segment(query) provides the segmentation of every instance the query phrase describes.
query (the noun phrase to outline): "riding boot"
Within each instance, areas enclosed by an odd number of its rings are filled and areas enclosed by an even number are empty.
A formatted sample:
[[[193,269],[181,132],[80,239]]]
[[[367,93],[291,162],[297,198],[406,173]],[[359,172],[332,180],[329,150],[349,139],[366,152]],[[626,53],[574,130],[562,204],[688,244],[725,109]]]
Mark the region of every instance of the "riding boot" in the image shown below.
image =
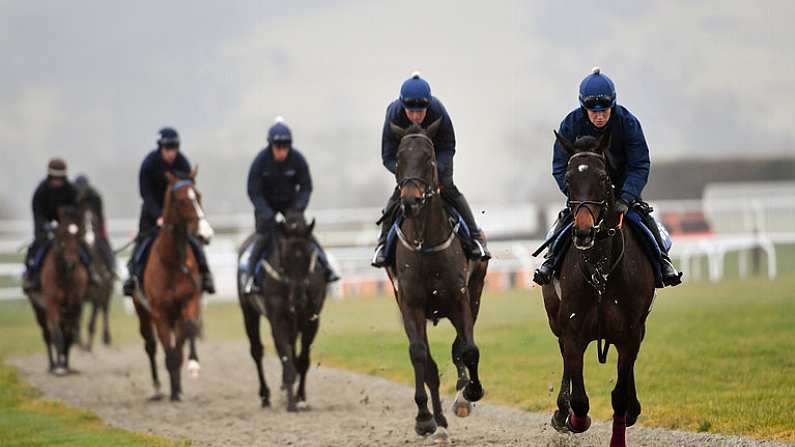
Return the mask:
[[[143,241],[141,239],[139,235],[136,239],[132,249],[130,257],[127,264],[128,276],[123,285],[123,295],[130,297],[134,297],[133,296],[138,280],[136,276],[136,270],[135,259],[139,254],[138,252]]]
[[[204,250],[201,242],[194,238],[189,236],[188,240],[193,250],[202,278],[202,290],[209,294],[216,294],[213,276],[210,270]]]
[[[383,212],[382,216],[379,220],[381,224],[381,231],[379,235],[376,248],[371,263],[372,266],[377,268],[386,267],[388,263],[386,242],[388,234],[394,222],[399,202],[399,190],[396,189],[390,198]]]
[[[259,282],[256,277],[257,267],[264,256],[270,239],[270,235],[264,235],[258,232],[255,239],[252,243],[252,247],[250,249],[250,256],[248,261],[247,268],[243,275],[242,281],[243,287],[243,292],[247,294],[258,294],[262,292]]]
[[[562,255],[561,250],[557,250],[557,246],[553,243],[549,248],[545,256],[544,262],[535,270],[534,274],[533,281],[539,285],[543,285],[547,284],[551,281],[554,274],[554,269]],[[560,212],[553,229],[549,237],[557,237],[560,232],[569,222],[571,214],[567,208]]]
[[[325,251],[320,245],[313,234],[311,238],[314,244],[318,254],[317,258],[319,263],[324,270],[324,278],[327,283],[331,283],[340,280],[340,277],[338,276],[329,262]]]
[[[645,204],[635,207],[642,219],[644,224],[651,232],[659,248],[660,255],[659,259],[663,284],[667,286],[676,286],[682,282],[682,273],[678,272],[664,248],[663,240],[661,235],[659,226],[650,213],[651,209]]]
[[[89,280],[89,284],[93,285],[97,285],[101,282],[101,278],[98,273],[94,267],[93,260],[88,247],[84,243],[80,245],[80,251],[79,255],[80,259],[87,271]]]
[[[487,247],[485,235],[477,225],[470,207],[464,195],[459,193],[450,200],[463,219],[469,229],[471,235],[474,243],[469,248],[467,255],[470,259],[477,260],[487,260],[492,257]]]

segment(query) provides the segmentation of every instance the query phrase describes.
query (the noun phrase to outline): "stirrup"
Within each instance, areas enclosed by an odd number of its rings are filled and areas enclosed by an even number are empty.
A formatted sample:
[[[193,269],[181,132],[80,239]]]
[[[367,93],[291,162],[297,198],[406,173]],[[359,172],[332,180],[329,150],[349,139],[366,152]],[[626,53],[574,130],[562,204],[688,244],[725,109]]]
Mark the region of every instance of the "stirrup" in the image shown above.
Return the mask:
[[[386,247],[384,243],[380,243],[376,248],[374,255],[371,261],[371,265],[377,268],[386,267],[387,263],[386,255],[385,257],[384,252]]]

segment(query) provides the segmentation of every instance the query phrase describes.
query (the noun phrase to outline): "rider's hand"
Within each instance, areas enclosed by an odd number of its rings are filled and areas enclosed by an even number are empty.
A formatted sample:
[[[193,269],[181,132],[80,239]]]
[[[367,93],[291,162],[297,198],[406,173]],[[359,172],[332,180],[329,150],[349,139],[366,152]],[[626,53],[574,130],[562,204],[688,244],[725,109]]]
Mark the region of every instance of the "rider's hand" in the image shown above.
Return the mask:
[[[621,198],[620,198],[616,200],[615,204],[615,208],[617,212],[622,214],[626,214],[629,208],[629,206],[625,200]]]
[[[163,217],[161,216],[159,217],[158,218],[156,222],[158,226],[162,226],[163,224]]]

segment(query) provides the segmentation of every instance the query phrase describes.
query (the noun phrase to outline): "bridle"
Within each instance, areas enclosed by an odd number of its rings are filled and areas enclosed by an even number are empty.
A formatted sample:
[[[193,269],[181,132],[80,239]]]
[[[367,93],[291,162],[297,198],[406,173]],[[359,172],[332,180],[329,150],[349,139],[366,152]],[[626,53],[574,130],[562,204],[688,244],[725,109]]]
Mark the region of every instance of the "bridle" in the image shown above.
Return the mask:
[[[437,186],[433,183],[438,183],[437,178],[437,174],[434,167],[433,178],[431,182],[419,177],[406,177],[398,180],[397,185],[399,189],[407,185],[414,185],[421,193],[418,205],[421,208],[425,206],[437,193]],[[416,134],[409,134],[402,137],[400,145],[403,145],[403,141],[409,138],[417,138],[426,140],[430,144],[432,149],[434,146],[433,141],[426,135],[418,133]],[[398,151],[398,158],[401,151],[406,149],[402,149]]]
[[[605,220],[608,210],[608,196],[613,186],[611,183],[608,190],[605,190],[603,199],[598,201],[590,200],[572,200],[567,197],[567,206],[571,211],[573,216],[577,216],[581,208],[584,208],[591,216],[594,223],[591,228],[593,232],[594,236],[590,245],[585,247],[577,247],[578,249],[585,250],[592,248],[596,240],[605,236],[610,237],[614,236],[623,222],[623,214],[621,217],[621,221],[617,227],[608,227]],[[576,153],[569,158],[567,167],[567,171],[571,169],[573,163],[577,158],[586,156],[595,157],[606,167],[606,160],[604,155],[596,152],[585,151]],[[598,211],[595,216],[589,206],[597,207]],[[577,231],[575,226],[571,231]]]

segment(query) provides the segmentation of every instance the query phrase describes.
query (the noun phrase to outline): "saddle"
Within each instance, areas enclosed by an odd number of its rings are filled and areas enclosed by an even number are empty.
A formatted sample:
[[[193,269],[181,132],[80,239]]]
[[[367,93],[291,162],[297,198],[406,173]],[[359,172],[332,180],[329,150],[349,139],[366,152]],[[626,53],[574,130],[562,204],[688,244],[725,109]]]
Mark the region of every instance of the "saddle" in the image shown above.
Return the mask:
[[[471,231],[458,211],[451,205],[446,203],[445,208],[448,214],[448,218],[456,237],[462,245],[465,252],[475,245],[475,241],[471,235]],[[384,248],[386,257],[390,265],[394,260],[394,254],[396,250],[396,245],[400,237],[399,233],[399,229],[404,217],[399,207],[395,212],[395,219],[387,234],[386,243]]]
[[[644,252],[652,267],[655,277],[655,285],[658,289],[664,287],[660,262],[661,253],[669,250],[672,244],[669,234],[664,229],[660,232],[663,238],[663,247],[659,246],[650,230],[646,226],[640,213],[634,209],[630,209],[625,215],[624,222],[628,223],[627,227],[630,228],[639,239]],[[559,278],[560,273],[559,268],[571,243],[572,235],[573,222],[569,222],[557,232],[551,235],[545,243],[550,246],[551,254],[552,258],[556,260],[554,266],[555,276]]]

